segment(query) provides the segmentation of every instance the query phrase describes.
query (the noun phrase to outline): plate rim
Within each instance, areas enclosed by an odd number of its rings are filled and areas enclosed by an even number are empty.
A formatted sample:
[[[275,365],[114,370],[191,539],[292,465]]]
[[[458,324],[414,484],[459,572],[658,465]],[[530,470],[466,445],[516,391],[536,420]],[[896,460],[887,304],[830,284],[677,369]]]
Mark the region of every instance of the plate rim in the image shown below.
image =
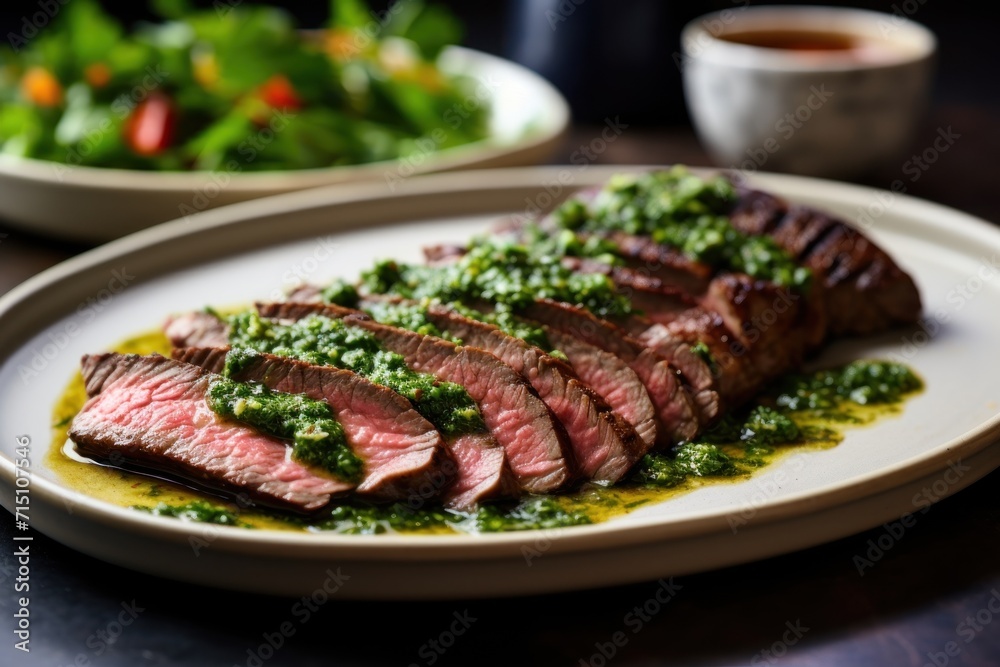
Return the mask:
[[[731,513],[707,510],[678,519],[649,518],[623,526],[605,522],[590,526],[484,535],[431,536],[356,536],[303,534],[272,531],[251,534],[237,527],[212,527],[218,534],[213,546],[221,551],[272,555],[291,546],[299,549],[298,558],[325,558],[332,554],[381,560],[433,560],[501,558],[520,553],[517,548],[543,535],[551,541],[553,554],[600,551],[674,538],[694,537],[715,532]],[[206,211],[190,218],[151,227],[74,257],[34,276],[0,298],[0,323],[31,297],[51,289],[75,275],[131,254],[186,240],[258,218],[346,204],[355,204],[408,197],[540,188],[545,179],[571,167],[563,165],[421,176],[403,183],[398,192],[387,193],[384,185],[373,183],[353,188],[350,193],[337,186],[290,193]],[[804,512],[795,508],[807,500],[810,513],[879,494],[946,468],[951,461],[970,457],[990,446],[1000,434],[1000,414],[995,414],[974,429],[927,452],[865,474],[755,507],[755,527],[794,518]],[[196,525],[160,517],[150,517],[94,499],[44,478],[33,477],[32,486],[55,501],[65,501],[68,493],[78,514],[101,523],[159,539],[188,540]],[[970,240],[983,239],[1000,250],[1000,231],[986,221],[946,206],[898,193],[903,209],[921,208],[949,218],[947,229],[926,219],[917,221],[941,233]],[[818,189],[818,198],[827,190],[849,193],[851,197],[876,196],[886,190],[805,177],[760,173],[752,181],[781,196],[789,195],[773,184],[785,182]],[[590,168],[582,184],[603,180],[610,173],[647,169],[656,165],[612,165]],[[0,482],[13,489],[14,463],[0,452]],[[183,265],[154,271],[149,280],[183,267]],[[16,343],[11,350],[0,355],[1,364],[19,347]],[[912,219],[905,209],[897,215]],[[61,311],[48,325],[66,315]],[[694,169],[714,173],[720,169]],[[262,247],[263,240],[249,247]]]

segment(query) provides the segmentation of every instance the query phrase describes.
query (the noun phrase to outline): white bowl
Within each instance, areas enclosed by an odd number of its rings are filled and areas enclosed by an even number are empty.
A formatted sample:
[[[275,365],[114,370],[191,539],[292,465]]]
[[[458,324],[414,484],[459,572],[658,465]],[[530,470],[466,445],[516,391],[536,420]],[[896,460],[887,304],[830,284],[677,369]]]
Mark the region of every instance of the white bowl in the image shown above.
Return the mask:
[[[744,174],[766,169],[833,178],[851,178],[901,160],[926,106],[937,39],[928,29],[900,15],[831,7],[762,6],[750,8],[730,9],[693,20],[682,32],[683,59],[682,64],[686,101],[701,141],[718,164]],[[747,45],[723,39],[728,34],[771,30],[821,32],[852,35],[868,46],[867,52],[806,52]]]
[[[446,73],[466,75],[480,81],[474,94],[466,101],[470,105],[488,103],[491,107],[490,136],[485,140],[401,160],[319,169],[240,173],[239,169],[213,172],[160,172],[71,166],[48,161],[0,156],[0,218],[13,227],[79,241],[104,242],[164,221],[184,217],[202,210],[274,194],[325,185],[369,181],[384,181],[388,192],[396,189],[401,181],[417,174],[458,169],[531,165],[544,161],[558,146],[570,124],[569,104],[552,85],[528,69],[488,54],[454,46],[443,52],[438,64]]]

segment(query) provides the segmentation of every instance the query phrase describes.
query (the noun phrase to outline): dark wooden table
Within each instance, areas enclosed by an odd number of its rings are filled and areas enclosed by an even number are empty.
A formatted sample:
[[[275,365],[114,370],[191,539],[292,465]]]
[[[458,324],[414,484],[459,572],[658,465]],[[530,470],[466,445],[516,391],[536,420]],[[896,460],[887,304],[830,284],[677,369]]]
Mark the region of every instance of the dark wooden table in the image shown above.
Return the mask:
[[[37,534],[32,544],[31,577],[32,653],[15,652],[10,631],[0,632],[0,665],[153,665],[596,665],[825,665],[992,666],[1000,664],[1000,471],[924,513],[861,577],[855,563],[886,530],[882,528],[783,557],[678,579],[683,589],[634,635],[624,617],[647,601],[658,586],[653,582],[601,590],[518,599],[389,604],[330,601],[275,651],[259,648],[290,616],[291,600],[225,592],[175,583],[121,569],[81,555]],[[991,166],[1000,149],[995,112],[985,108],[938,105],[913,145],[916,152],[931,144],[939,128],[951,127],[962,137],[911,185],[910,193],[1000,222],[1000,201]],[[598,158],[601,163],[708,163],[690,129],[629,129]],[[0,292],[85,248],[0,228]],[[0,548],[0,614],[9,629],[15,604],[16,563],[11,545]],[[597,129],[579,126],[569,138],[558,162],[597,135]],[[466,633],[452,640],[445,634],[457,614],[475,618]],[[863,181],[882,188],[901,176],[902,164]],[[0,520],[0,544],[12,545],[13,518]],[[135,621],[119,627],[124,606],[134,605]],[[615,632],[627,630],[627,645],[614,647]]]

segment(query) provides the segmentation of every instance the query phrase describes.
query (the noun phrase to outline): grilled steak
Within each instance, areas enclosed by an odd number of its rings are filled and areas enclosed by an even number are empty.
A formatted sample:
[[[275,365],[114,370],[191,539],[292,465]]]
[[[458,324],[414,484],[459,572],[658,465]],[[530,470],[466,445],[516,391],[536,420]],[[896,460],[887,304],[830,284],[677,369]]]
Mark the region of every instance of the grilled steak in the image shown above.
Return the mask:
[[[263,505],[308,514],[326,507],[333,496],[349,492],[355,485],[323,475],[290,459],[286,443],[217,416],[205,399],[212,375],[199,367],[158,356],[141,357],[135,355],[103,354],[86,356],[81,363],[89,399],[74,419],[69,434],[82,454],[100,460],[123,463],[177,476],[209,489],[243,493]]]
[[[163,327],[165,334],[175,348],[198,347],[220,347],[228,345],[228,333],[225,323],[216,316],[206,312],[197,311],[169,317]]]
[[[230,377],[239,382],[258,382],[275,391],[304,395],[328,403],[346,435],[352,451],[364,461],[364,477],[355,491],[372,497],[392,500],[437,497],[450,485],[456,473],[456,467],[446,454],[440,435],[404,398],[349,371],[311,365],[291,359],[261,354],[240,365]],[[215,373],[222,373],[229,348],[187,348],[175,350],[174,358],[197,365]]]
[[[462,316],[441,306],[430,306],[427,317],[442,331],[462,340],[463,344],[483,349],[493,354],[527,380],[564,427],[571,443],[576,464],[582,477],[603,482],[614,482],[621,478],[648,449],[629,423],[614,413],[608,404],[596,393],[574,376],[572,369],[537,348],[494,327]]]
[[[655,409],[642,382],[626,363],[614,355],[579,339],[543,326],[547,337],[570,360],[571,369],[545,354],[546,364],[568,378],[567,383],[575,377],[584,385],[580,390],[598,395],[613,412],[616,420],[623,418],[645,445],[644,451],[657,442],[657,422]],[[529,380],[544,401],[555,411],[540,385],[532,381],[533,372],[526,376],[521,366],[531,369],[535,363],[530,359],[522,362],[504,357],[509,347],[511,355],[526,354],[530,357],[537,355],[536,351],[520,351],[527,343],[503,341],[499,349],[490,348],[489,337],[479,342],[473,341],[456,328],[461,322],[477,330],[497,330],[492,326],[463,317],[443,306],[433,306],[434,311],[447,314],[434,320],[437,326],[468,343],[491,352],[513,367]],[[289,295],[289,302],[317,303],[321,301],[320,291],[316,286],[302,285]],[[424,249],[430,259],[442,254],[465,252],[461,246],[438,246]],[[368,299],[395,301],[401,300],[391,297],[369,296]],[[567,429],[575,451],[578,447],[574,434]],[[587,459],[577,452],[578,461]]]
[[[443,497],[448,505],[458,509],[471,507],[483,500],[517,495],[518,486],[502,448],[490,434],[466,434],[461,436],[446,438],[445,443],[457,466],[457,479],[444,490]],[[225,323],[214,317],[202,317],[200,313],[194,313],[190,324],[180,330],[190,332],[187,338],[174,337],[174,344],[181,346],[189,339],[198,340],[211,339],[228,341],[228,330]],[[389,392],[410,406],[409,402],[383,387],[378,386],[379,390]],[[313,288],[306,294],[318,297],[318,291]],[[174,321],[181,321],[188,316],[178,316]]]
[[[577,377],[605,400],[615,413],[629,422],[648,449],[659,443],[656,411],[646,388],[637,374],[620,357],[590,344],[576,337],[548,327],[543,328],[550,342],[568,358]]]
[[[262,317],[296,320],[311,314],[318,314],[342,320],[374,335],[385,348],[402,356],[411,368],[463,386],[477,403],[488,428],[504,449],[512,469],[522,489],[532,493],[544,493],[560,488],[572,478],[572,453],[564,431],[547,407],[519,374],[491,354],[475,347],[457,346],[448,341],[376,323],[359,311],[330,305],[291,303],[257,304]]]
[[[521,492],[517,479],[511,470],[505,451],[490,433],[468,433],[446,439],[448,448],[457,466],[458,474],[452,486],[446,490],[444,497],[448,505],[456,509],[471,508],[486,499],[517,497]]]
[[[659,421],[658,432],[662,433],[661,442],[672,443],[690,439],[697,433],[700,423],[696,410],[680,381],[676,370],[667,359],[626,334],[623,330],[583,310],[570,305],[544,299],[535,302],[522,312],[525,317],[558,331],[578,338],[589,344],[616,355],[626,363],[641,379],[656,409]],[[696,395],[696,400],[717,401],[714,390],[708,389]]]
[[[770,236],[802,265],[813,270],[814,281],[823,287],[830,335],[867,334],[883,330],[896,325],[916,322],[921,312],[920,296],[914,282],[882,249],[851,225],[827,214],[804,206],[790,205],[777,197],[760,191],[742,190],[731,214],[731,223],[743,233]]]

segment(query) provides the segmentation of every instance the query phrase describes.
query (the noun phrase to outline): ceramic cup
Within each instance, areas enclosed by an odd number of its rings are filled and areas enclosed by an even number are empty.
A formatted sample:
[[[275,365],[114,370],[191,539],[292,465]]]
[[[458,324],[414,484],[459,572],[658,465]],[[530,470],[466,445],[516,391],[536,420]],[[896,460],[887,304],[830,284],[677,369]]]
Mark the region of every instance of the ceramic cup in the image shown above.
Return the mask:
[[[718,164],[746,174],[756,171],[779,171],[831,178],[853,178],[900,160],[925,110],[937,41],[931,31],[900,14],[884,14],[862,10],[829,7],[761,6],[729,9],[694,20],[683,29],[681,63],[687,106],[702,142]]]

